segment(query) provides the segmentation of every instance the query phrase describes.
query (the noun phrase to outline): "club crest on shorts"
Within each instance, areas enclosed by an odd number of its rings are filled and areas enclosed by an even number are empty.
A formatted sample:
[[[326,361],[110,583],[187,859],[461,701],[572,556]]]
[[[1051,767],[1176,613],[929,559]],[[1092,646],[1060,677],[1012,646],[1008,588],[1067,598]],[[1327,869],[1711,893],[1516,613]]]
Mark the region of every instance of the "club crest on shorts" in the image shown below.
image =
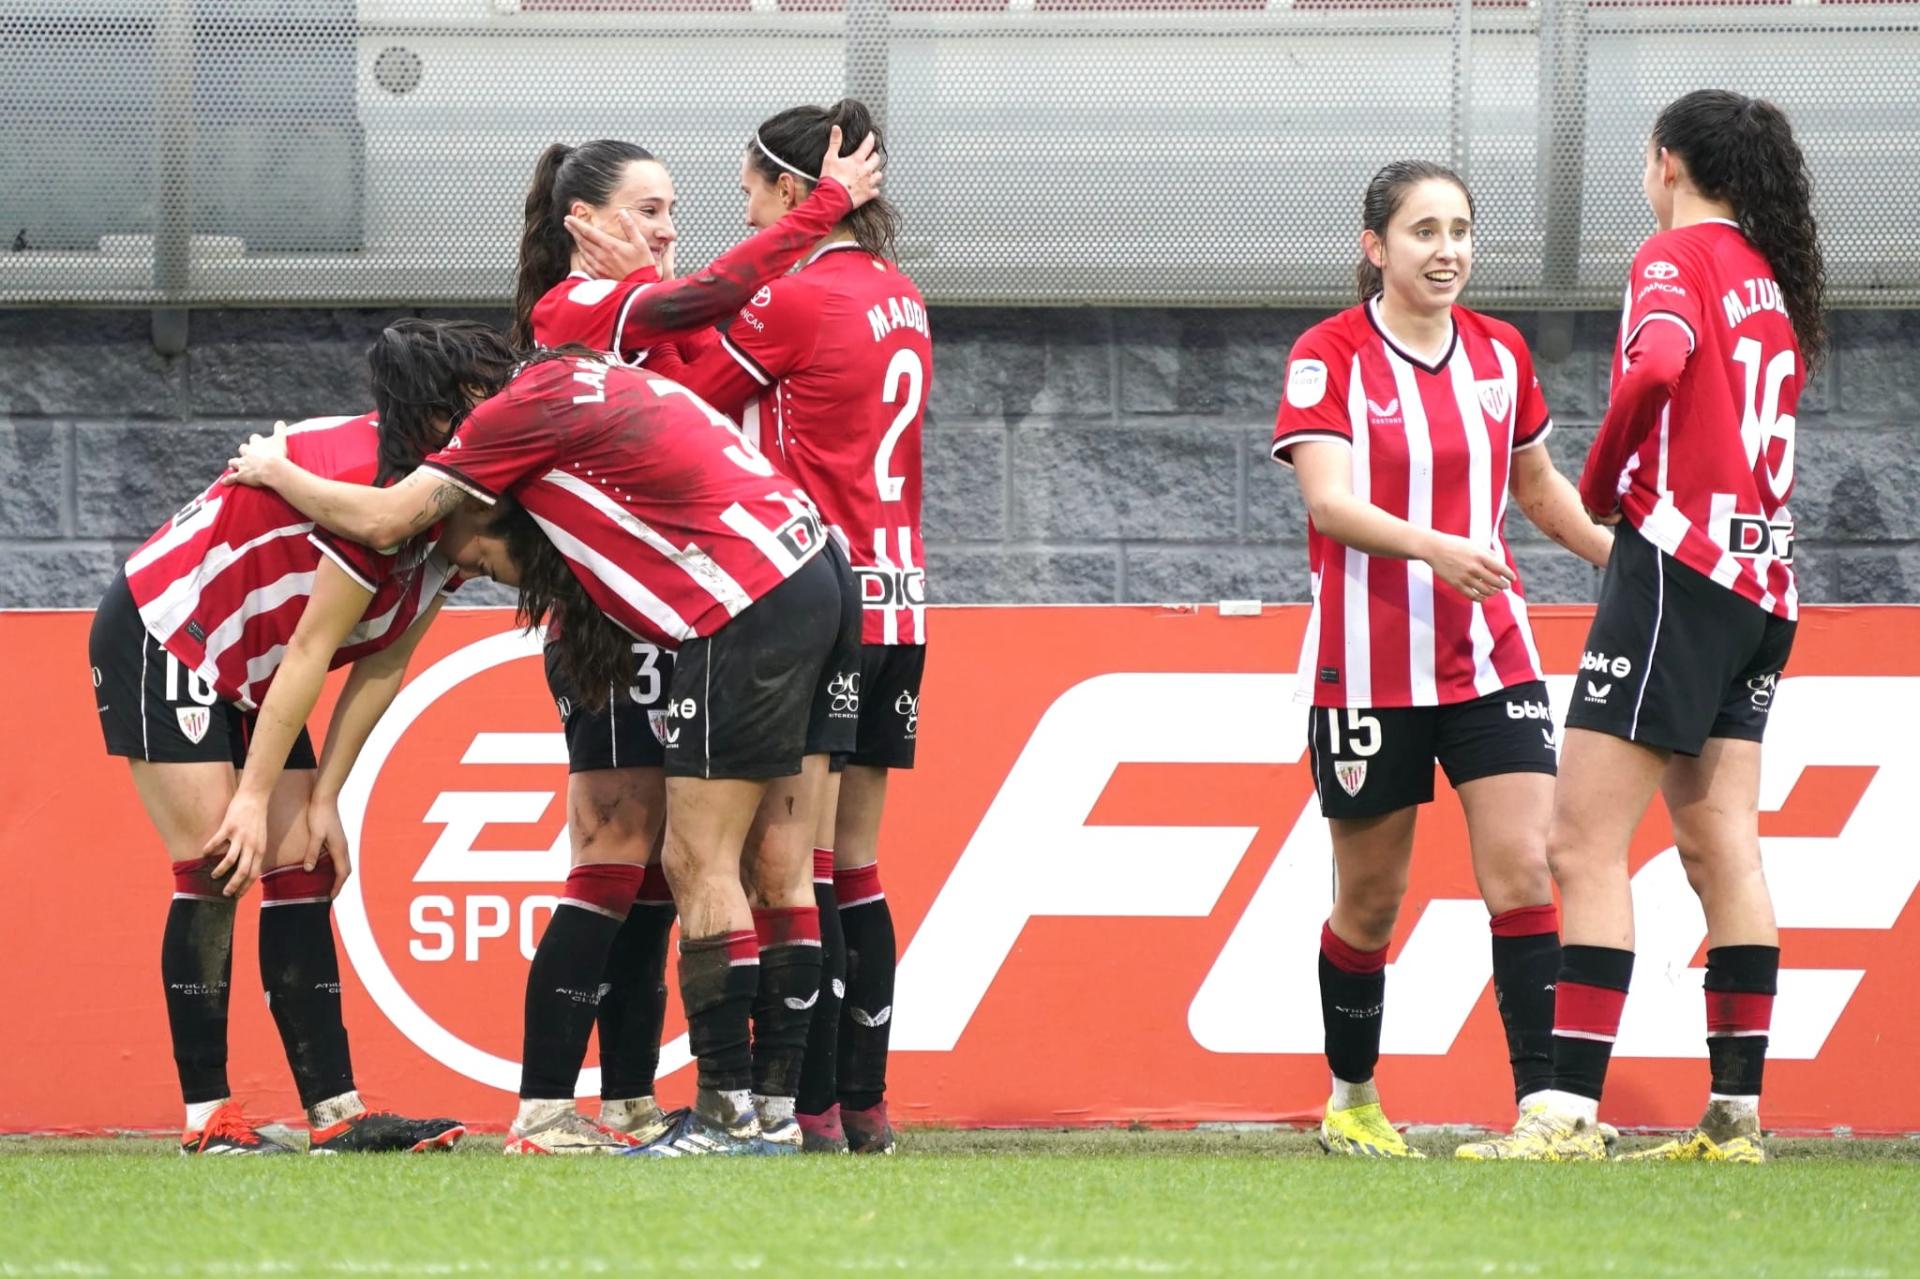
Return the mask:
[[[1334,770],[1336,779],[1344,791],[1351,797],[1355,797],[1365,784],[1368,768],[1367,760],[1337,762]]]
[[[1479,381],[1477,386],[1480,403],[1488,418],[1495,422],[1501,422],[1505,420],[1512,406],[1506,383],[1502,380]]]
[[[210,708],[203,706],[176,708],[176,719],[181,732],[190,742],[197,745],[203,740],[209,730],[211,717]]]

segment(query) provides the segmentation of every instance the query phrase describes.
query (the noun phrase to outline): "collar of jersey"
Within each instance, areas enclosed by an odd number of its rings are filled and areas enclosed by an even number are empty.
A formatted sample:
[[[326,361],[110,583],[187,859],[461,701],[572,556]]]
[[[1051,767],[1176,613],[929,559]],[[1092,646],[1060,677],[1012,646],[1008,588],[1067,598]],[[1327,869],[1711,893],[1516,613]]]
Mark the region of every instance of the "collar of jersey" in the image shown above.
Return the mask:
[[[832,242],[818,247],[800,264],[802,269],[812,264],[828,253],[839,250],[861,250],[862,246],[856,240],[845,240]]]
[[[1443,371],[1451,360],[1459,340],[1459,324],[1450,312],[1450,329],[1449,340],[1436,362],[1430,363],[1409,351],[1394,338],[1376,313],[1379,294],[1368,299],[1364,307],[1368,321],[1389,349],[1405,361],[1430,374],[1437,374]]]

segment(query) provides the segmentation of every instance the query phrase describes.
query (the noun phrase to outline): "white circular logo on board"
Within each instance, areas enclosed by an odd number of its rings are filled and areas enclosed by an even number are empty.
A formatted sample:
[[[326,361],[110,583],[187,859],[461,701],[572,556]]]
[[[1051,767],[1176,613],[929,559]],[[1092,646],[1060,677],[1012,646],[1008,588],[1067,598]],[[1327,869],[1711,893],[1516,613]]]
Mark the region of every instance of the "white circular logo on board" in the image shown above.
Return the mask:
[[[1292,361],[1287,381],[1286,396],[1287,402],[1295,408],[1306,409],[1318,404],[1324,397],[1327,380],[1327,367],[1322,361],[1310,359]]]

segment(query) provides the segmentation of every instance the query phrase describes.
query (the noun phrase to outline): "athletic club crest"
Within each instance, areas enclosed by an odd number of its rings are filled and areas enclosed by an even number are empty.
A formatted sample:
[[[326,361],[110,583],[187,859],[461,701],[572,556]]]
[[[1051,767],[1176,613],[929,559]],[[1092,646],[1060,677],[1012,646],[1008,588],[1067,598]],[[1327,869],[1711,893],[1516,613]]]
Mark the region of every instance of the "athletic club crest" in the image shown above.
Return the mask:
[[[211,713],[209,707],[197,706],[176,709],[177,722],[181,732],[191,743],[198,744],[203,740],[210,726]]]
[[[1351,797],[1355,796],[1364,785],[1368,767],[1366,760],[1336,763],[1335,770],[1336,779],[1344,791]]]
[[[1481,381],[1477,384],[1479,400],[1488,418],[1496,423],[1505,421],[1512,406],[1506,383],[1502,380]]]

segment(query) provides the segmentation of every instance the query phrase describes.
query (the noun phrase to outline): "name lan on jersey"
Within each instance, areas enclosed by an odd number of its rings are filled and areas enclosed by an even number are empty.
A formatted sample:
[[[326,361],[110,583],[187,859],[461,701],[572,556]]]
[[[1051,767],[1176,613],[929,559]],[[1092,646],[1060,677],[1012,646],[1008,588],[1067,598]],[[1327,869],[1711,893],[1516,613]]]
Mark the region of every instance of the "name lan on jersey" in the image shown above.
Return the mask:
[[[915,299],[896,297],[887,298],[885,303],[871,307],[867,314],[874,341],[880,341],[897,328],[910,328],[930,338],[930,329],[924,306]]]

